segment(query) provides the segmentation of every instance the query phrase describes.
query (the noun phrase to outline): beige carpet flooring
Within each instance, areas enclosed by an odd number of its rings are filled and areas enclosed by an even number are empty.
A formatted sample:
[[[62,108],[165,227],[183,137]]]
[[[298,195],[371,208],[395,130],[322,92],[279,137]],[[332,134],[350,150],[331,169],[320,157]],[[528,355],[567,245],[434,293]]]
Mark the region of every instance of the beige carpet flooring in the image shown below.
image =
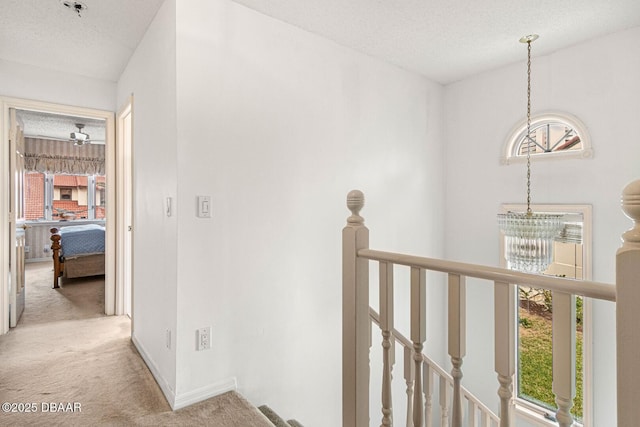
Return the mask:
[[[130,340],[130,322],[127,316],[107,316],[103,315],[104,299],[104,281],[100,278],[68,280],[59,290],[51,289],[52,273],[51,262],[27,264],[26,309],[18,325],[0,338],[0,426],[193,426],[232,427],[274,427],[262,414],[239,394],[230,392],[177,411],[172,411],[160,389]],[[64,409],[77,409],[70,412],[59,412],[60,403]]]

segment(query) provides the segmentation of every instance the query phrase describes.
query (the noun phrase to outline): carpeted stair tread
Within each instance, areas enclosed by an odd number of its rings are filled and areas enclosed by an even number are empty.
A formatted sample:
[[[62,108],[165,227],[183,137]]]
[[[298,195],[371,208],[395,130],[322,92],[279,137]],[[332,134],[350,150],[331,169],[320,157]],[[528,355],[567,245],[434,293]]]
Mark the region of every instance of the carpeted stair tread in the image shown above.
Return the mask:
[[[231,391],[178,410],[159,414],[154,414],[136,419],[134,424],[141,426],[170,426],[203,425],[219,427],[270,427],[271,423],[264,415],[241,395],[235,391]]]
[[[262,405],[257,408],[270,420],[275,427],[292,427],[284,420],[274,411],[266,405]]]
[[[263,405],[258,407],[258,408],[271,422],[275,427],[304,427],[302,424],[295,420],[290,420],[286,421],[282,418],[274,411],[267,405]]]

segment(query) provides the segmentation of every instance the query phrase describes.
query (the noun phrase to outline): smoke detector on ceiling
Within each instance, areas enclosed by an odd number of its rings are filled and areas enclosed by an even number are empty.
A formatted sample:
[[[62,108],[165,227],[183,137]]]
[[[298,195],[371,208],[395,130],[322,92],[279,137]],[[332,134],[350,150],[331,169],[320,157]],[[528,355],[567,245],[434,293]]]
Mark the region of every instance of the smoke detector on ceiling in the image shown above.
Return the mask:
[[[81,12],[83,12],[87,9],[86,5],[80,2],[75,1],[61,0],[61,3],[67,8],[77,13],[78,17],[81,17]]]

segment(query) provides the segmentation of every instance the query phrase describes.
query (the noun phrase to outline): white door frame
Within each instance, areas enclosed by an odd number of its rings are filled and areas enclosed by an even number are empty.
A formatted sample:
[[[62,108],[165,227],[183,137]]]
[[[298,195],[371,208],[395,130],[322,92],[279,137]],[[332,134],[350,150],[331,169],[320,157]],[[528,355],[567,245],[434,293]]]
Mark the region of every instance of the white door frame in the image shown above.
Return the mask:
[[[106,126],[106,159],[107,193],[105,275],[105,314],[112,316],[115,312],[115,299],[116,277],[115,273],[116,223],[116,201],[115,134],[115,124],[114,113],[110,111],[71,106],[25,99],[5,97],[0,97],[0,103],[2,107],[2,117],[0,121],[0,130],[2,149],[0,149],[0,163],[2,171],[9,171],[9,155],[8,144],[10,119],[9,114],[9,108],[29,110],[101,119],[105,120]],[[9,252],[9,211],[10,203],[9,175],[5,172],[0,174],[0,186],[2,193],[0,200],[0,241],[0,258],[2,275],[0,273],[0,335],[9,331],[9,312],[8,308],[9,300],[8,286]]]
[[[133,212],[134,206],[133,187],[133,125],[132,121],[133,113],[133,96],[132,94],[118,111],[116,118],[117,143],[116,150],[117,192],[117,251],[116,270],[117,278],[115,315],[129,314],[131,319],[132,333],[133,334],[133,240]]]
[[[15,327],[24,310],[26,289],[24,288],[25,270],[24,255],[25,235],[24,188],[24,135],[14,109],[10,109],[9,136],[8,146],[10,166],[8,187],[10,191],[9,228],[9,244],[10,270],[9,274],[11,286],[9,292],[9,327]],[[21,293],[17,290],[22,286]],[[13,180],[10,175],[14,175]]]

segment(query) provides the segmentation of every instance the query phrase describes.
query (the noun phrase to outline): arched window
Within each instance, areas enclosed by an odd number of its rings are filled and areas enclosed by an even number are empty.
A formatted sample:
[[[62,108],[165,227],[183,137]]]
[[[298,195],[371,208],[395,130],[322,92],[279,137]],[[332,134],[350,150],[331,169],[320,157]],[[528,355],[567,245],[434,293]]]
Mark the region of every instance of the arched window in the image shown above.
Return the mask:
[[[526,159],[529,148],[532,160],[547,158],[589,158],[593,156],[593,151],[588,133],[583,123],[574,116],[567,113],[555,112],[548,112],[532,116],[531,121],[531,137],[527,140],[527,128],[526,121],[519,122],[511,131],[506,141],[501,160],[501,164],[508,164]]]

